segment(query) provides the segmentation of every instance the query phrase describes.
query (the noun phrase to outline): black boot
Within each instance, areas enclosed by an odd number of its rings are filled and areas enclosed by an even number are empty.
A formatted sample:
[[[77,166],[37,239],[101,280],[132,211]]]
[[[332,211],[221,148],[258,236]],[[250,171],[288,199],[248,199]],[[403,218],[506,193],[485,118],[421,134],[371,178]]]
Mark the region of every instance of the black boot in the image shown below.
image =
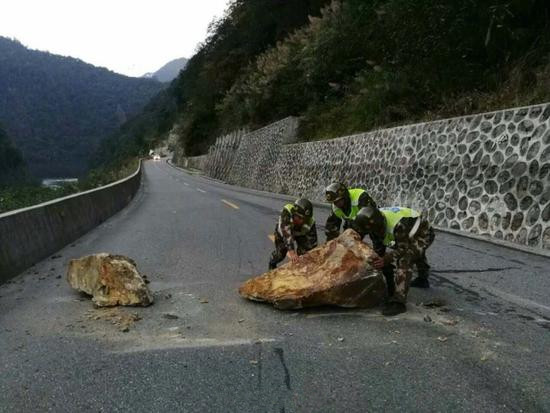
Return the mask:
[[[388,297],[392,297],[395,291],[395,283],[393,267],[389,266],[390,267],[386,267],[382,270],[385,278],[387,287]]]
[[[406,306],[404,303],[396,302],[390,302],[385,305],[385,306],[382,311],[382,314],[386,316],[393,316],[406,312]]]
[[[417,278],[412,281],[411,280],[410,287],[428,289],[426,288],[430,288],[430,283],[429,285],[428,277],[424,277],[418,276]]]
[[[269,270],[272,270],[276,268],[277,266],[277,264],[272,261],[270,261],[268,267]]]

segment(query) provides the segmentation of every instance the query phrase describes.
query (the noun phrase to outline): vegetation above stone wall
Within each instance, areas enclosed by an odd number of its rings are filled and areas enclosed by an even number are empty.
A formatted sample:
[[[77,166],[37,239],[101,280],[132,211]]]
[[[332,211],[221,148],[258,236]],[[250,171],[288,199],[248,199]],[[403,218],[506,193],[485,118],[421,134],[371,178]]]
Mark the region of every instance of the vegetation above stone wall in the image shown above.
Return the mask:
[[[378,1],[366,0],[334,1],[324,9],[320,18],[311,18],[310,23],[256,58],[232,86],[218,106],[217,115],[225,128],[246,124],[259,125],[282,118],[290,114],[303,115],[299,136],[304,140],[315,140],[361,132],[382,126],[411,123],[417,120],[448,117],[544,101],[550,97],[550,68],[548,59],[550,50],[549,3],[542,1],[502,1],[494,0],[445,2],[397,0]]]

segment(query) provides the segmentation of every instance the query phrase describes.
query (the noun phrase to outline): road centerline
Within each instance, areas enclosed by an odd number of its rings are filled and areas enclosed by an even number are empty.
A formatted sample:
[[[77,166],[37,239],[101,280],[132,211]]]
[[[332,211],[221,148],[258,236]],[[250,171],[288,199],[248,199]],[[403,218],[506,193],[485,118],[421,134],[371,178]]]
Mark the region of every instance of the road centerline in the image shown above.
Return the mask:
[[[237,210],[241,208],[237,205],[231,202],[224,199],[222,199],[221,202],[232,208]]]

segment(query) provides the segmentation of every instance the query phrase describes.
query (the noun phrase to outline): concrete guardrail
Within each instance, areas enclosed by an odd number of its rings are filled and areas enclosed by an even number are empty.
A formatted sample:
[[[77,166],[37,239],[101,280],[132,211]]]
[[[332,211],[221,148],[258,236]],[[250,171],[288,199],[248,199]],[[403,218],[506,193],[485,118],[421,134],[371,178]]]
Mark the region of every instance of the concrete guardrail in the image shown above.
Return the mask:
[[[60,198],[37,205],[0,214],[0,284],[4,282],[77,239],[106,220],[129,204],[140,187],[142,169],[141,161],[136,171],[128,177],[101,187]]]

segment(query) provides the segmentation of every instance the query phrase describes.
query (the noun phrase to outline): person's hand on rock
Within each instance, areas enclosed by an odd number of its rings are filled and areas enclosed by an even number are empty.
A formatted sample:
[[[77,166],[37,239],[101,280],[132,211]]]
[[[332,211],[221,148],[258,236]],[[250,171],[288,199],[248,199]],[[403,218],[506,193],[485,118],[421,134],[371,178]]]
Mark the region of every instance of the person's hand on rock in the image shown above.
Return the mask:
[[[385,266],[385,261],[383,257],[377,257],[372,260],[372,265],[375,269],[380,270]]]
[[[299,257],[295,251],[291,250],[287,252],[287,256],[291,262],[296,263],[299,259]]]

